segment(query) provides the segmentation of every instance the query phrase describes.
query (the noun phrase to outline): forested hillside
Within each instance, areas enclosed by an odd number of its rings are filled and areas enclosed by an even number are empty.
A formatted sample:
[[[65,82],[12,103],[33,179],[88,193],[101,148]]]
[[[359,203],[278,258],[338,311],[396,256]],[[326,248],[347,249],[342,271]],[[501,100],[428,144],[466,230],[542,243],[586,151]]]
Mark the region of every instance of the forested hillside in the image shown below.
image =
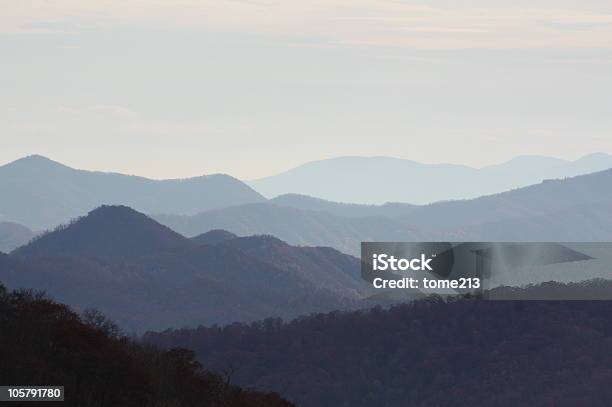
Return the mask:
[[[474,299],[453,299],[446,301],[434,297],[385,310],[378,308],[367,311],[321,314],[285,322],[272,318],[251,324],[234,324],[224,327],[201,327],[197,329],[179,329],[145,335],[145,341],[165,347],[184,346],[194,350],[202,363],[221,369],[233,368],[237,383],[258,389],[275,390],[304,407],[349,406],[359,407],[450,406],[564,406],[611,405],[612,398],[612,303],[607,301],[486,301]],[[612,292],[612,282],[592,281],[587,283],[564,285],[553,283],[525,289],[560,293],[563,298],[598,298],[598,293]]]
[[[102,206],[86,216],[44,235],[0,260],[0,278],[9,288],[33,288],[46,290],[57,299],[78,309],[93,307],[99,308],[130,332],[143,332],[148,329],[164,329],[168,327],[258,320],[269,316],[291,318],[310,313],[369,306],[363,297],[367,283],[360,278],[360,264],[358,259],[325,247],[294,247],[270,236],[255,236],[238,238],[226,232],[215,232],[191,241],[144,215],[126,206]]]
[[[120,335],[116,326],[99,313],[91,310],[80,316],[64,305],[53,301],[39,293],[31,291],[8,292],[0,283],[0,383],[15,385],[63,385],[65,389],[65,406],[157,407],[162,406],[191,407],[292,407],[290,403],[275,394],[267,394],[244,390],[230,383],[227,377],[206,370],[194,359],[193,352],[186,349],[176,349],[160,351],[150,346],[139,345]],[[57,403],[43,403],[53,405]]]

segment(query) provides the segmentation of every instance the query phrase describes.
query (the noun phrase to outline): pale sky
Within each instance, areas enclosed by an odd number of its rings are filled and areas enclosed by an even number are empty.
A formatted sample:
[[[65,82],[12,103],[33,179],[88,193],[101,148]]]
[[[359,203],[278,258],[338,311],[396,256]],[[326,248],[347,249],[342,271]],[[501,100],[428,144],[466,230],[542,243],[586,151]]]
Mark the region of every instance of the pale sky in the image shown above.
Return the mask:
[[[0,165],[34,152],[79,168],[116,171],[158,178],[170,178],[222,172],[247,180],[273,174],[308,161],[344,155],[387,155],[427,162],[449,162],[480,166],[503,161],[520,154],[541,154],[573,159],[594,151],[612,152],[612,2],[608,0],[478,0],[474,1],[328,0],[295,1],[291,0],[103,0],[0,0]]]

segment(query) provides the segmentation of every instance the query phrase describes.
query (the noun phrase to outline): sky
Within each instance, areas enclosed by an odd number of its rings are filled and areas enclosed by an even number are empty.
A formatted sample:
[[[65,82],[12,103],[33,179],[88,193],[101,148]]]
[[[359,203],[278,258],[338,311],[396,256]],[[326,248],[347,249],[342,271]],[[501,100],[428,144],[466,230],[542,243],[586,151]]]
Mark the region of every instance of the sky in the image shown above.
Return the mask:
[[[0,0],[0,165],[30,154],[40,154],[78,168],[114,171],[157,178],[173,178],[223,172],[248,180],[277,173],[309,161],[345,155],[391,156],[432,163],[443,162],[480,166],[501,162],[526,153],[573,159],[592,152],[612,152],[612,3],[608,0],[477,0],[473,1],[331,0],[119,0]]]

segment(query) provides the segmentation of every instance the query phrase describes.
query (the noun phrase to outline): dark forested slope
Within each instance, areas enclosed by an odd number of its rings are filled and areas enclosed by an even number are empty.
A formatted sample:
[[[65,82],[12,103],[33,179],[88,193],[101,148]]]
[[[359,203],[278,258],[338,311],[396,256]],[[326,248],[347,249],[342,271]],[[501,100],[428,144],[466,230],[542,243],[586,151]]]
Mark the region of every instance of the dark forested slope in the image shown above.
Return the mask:
[[[235,324],[224,327],[172,330],[144,335],[146,341],[165,347],[184,346],[194,350],[205,364],[219,368],[234,368],[237,383],[260,389],[275,390],[305,407],[345,406],[364,407],[387,406],[566,406],[611,405],[612,399],[612,301],[486,301],[471,299],[444,300],[429,298],[389,309],[325,314],[297,319],[288,323],[270,319],[249,325]],[[588,283],[564,285],[549,283],[543,287],[532,287],[525,290],[552,290],[563,297],[598,297],[597,293],[612,293],[612,282],[594,281]]]
[[[0,283],[0,384],[33,386],[38,385],[62,385],[65,389],[65,406],[155,407],[159,406],[196,407],[289,407],[293,405],[274,394],[267,394],[244,390],[229,383],[226,377],[204,370],[188,349],[177,349],[160,351],[152,347],[139,345],[119,335],[114,325],[99,314],[90,312],[80,317],[67,307],[32,291],[8,292]],[[42,403],[52,405],[56,403]]]
[[[87,216],[75,220],[70,224],[58,227],[55,231],[41,235],[29,244],[16,250],[15,254],[21,256],[35,256],[68,254],[90,256],[129,256],[151,254],[183,249],[193,246],[191,241],[168,228],[152,220],[145,215],[125,206],[102,206],[89,212]]]

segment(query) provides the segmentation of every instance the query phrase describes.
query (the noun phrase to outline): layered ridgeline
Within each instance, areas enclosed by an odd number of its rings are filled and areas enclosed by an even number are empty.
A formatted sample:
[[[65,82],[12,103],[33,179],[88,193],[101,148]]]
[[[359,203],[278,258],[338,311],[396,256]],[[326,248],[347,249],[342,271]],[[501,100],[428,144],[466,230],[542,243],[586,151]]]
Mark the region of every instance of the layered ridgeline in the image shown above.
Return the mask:
[[[612,158],[604,154],[594,154],[573,162],[543,157],[519,157],[506,163],[477,170],[466,167],[443,165],[426,165],[398,159],[348,157],[307,164],[286,174],[306,172],[317,175],[305,185],[291,180],[292,188],[286,191],[299,193],[275,197],[269,203],[314,212],[325,212],[336,216],[357,218],[370,217],[410,217],[415,215],[414,210],[423,208],[412,204],[432,201],[471,197],[510,189],[514,187],[538,183],[544,179],[562,178],[612,167]],[[148,214],[192,215],[210,210],[255,203],[265,203],[266,199],[241,181],[226,175],[215,175],[176,180],[159,181],[128,175],[77,170],[39,156],[30,156],[0,167],[0,189],[3,193],[0,202],[0,222],[16,222],[34,230],[44,230],[66,222],[104,204],[123,204]],[[354,187],[371,198],[364,202],[411,202],[379,205],[358,205],[364,199],[341,192]],[[328,185],[337,195],[322,195],[307,187],[309,183],[321,187]],[[485,177],[493,188],[479,188],[483,182],[477,177]],[[360,225],[340,225],[334,220],[335,227],[360,229]],[[440,195],[435,199],[426,199],[429,189]],[[322,196],[339,202],[331,202],[309,196]],[[517,180],[506,182],[509,177]],[[328,222],[320,219],[313,222]],[[462,176],[464,172],[472,175]]]
[[[186,238],[142,214],[124,206],[103,206],[74,222],[42,236],[13,252],[0,266],[0,279],[10,287],[30,287],[45,290],[55,298],[79,309],[94,307],[101,309],[128,330],[160,329],[165,327],[255,320],[270,316],[288,318],[313,312],[364,306],[363,293],[367,286],[360,276],[359,260],[330,248],[316,247],[293,247],[271,236],[256,236],[237,238],[226,232],[215,231],[192,239]]]
[[[242,236],[256,234],[270,234],[292,244],[301,245],[319,245],[330,246],[348,254],[359,255],[360,241],[412,241],[427,235],[426,231],[418,231],[404,223],[392,218],[381,216],[348,217],[324,211],[307,210],[273,203],[260,203],[236,206],[217,210],[208,211],[192,216],[170,215],[153,215],[156,220],[187,236],[194,236],[211,229],[223,229]]]
[[[162,347],[184,346],[194,350],[204,364],[221,370],[235,367],[235,383],[252,388],[277,391],[303,407],[352,406],[356,407],[453,406],[577,406],[612,405],[612,301],[487,301],[464,299],[444,300],[429,298],[384,310],[376,308],[369,311],[323,314],[302,318],[286,323],[272,318],[248,325],[169,330],[161,333],[146,333],[144,340]],[[515,297],[560,298],[611,298],[612,282],[592,281],[585,283],[564,285],[553,282],[512,292]]]
[[[3,190],[3,198],[0,202],[0,219],[21,221],[26,225],[50,226],[84,214],[93,208],[108,202],[126,203],[186,236],[193,237],[212,229],[223,229],[238,235],[271,234],[291,244],[330,246],[349,254],[358,255],[360,241],[505,240],[607,240],[611,238],[609,213],[611,173],[607,171],[566,179],[553,180],[501,193],[468,200],[440,202],[421,206],[404,203],[373,205],[339,203],[296,194],[283,195],[267,201],[260,195],[239,181],[226,176],[214,176],[172,181],[155,181],[130,176],[74,170],[36,155],[0,167],[0,186]],[[0,250],[8,251],[26,242],[32,236],[25,234],[15,236],[0,225]],[[608,155],[590,155],[568,166],[579,172],[607,165]],[[512,171],[530,167],[529,163],[537,158],[522,158],[511,162],[523,164]],[[392,181],[385,182],[391,189],[411,189],[411,183],[403,182],[396,188]],[[436,190],[445,191],[443,184],[436,184]],[[414,185],[421,187],[429,183],[421,181]],[[457,184],[468,188],[472,183]],[[559,228],[560,220],[568,227]]]
[[[288,193],[298,193],[334,201],[377,204],[387,202],[408,202],[418,204],[424,204],[442,200],[471,198],[538,183],[545,179],[575,176],[612,168],[612,156],[598,152],[573,161],[541,156],[520,156],[501,164],[478,168],[459,165],[441,164],[425,164],[410,160],[387,157],[342,157],[307,163],[283,173],[249,182],[251,186],[269,198]]]
[[[30,156],[0,167],[0,190],[2,194],[0,201],[0,221],[13,221],[37,230],[51,228],[84,214],[102,204],[120,204],[129,206],[145,213],[162,213],[193,214],[204,210],[240,204],[264,201],[263,197],[241,181],[226,175],[212,175],[176,180],[166,180],[160,181],[113,173],[94,172],[74,169],[40,156]]]
[[[592,207],[601,210],[602,205],[612,203],[612,169],[566,179],[547,180],[538,184],[502,193],[469,200],[445,202],[420,207],[408,215],[399,218],[415,226],[421,226],[447,233],[460,233],[465,229],[492,222],[499,222],[543,216],[549,216]],[[529,234],[524,234],[527,239]]]
[[[393,218],[409,214],[420,206],[407,203],[387,203],[379,205],[369,204],[360,204],[337,202],[322,199],[300,194],[284,194],[269,200],[268,202],[278,205],[291,207],[304,210],[320,212],[324,212],[344,217],[356,218],[363,217],[388,217]]]
[[[150,346],[143,346],[121,336],[115,325],[98,312],[89,309],[80,316],[66,306],[51,300],[35,292],[27,291],[9,292],[0,282],[0,383],[17,385],[44,386],[62,384],[65,389],[65,401],[60,404],[66,406],[83,406],[146,407],[165,406],[188,407],[204,406],[211,407],[289,407],[294,406],[276,394],[267,394],[244,390],[230,383],[228,377],[205,370],[194,358],[193,352],[185,349],[175,349],[168,351],[160,351]]]
[[[270,233],[292,244],[328,245],[346,253],[358,254],[360,241],[493,241],[506,240],[529,241],[609,241],[612,237],[612,169],[599,172],[560,180],[548,180],[538,184],[501,193],[468,200],[443,202],[422,206],[400,204],[374,205],[341,204],[299,195],[281,196],[266,203],[245,205],[205,212],[192,216],[157,215],[156,220],[185,235],[192,236],[210,229],[219,228],[241,235]]]

